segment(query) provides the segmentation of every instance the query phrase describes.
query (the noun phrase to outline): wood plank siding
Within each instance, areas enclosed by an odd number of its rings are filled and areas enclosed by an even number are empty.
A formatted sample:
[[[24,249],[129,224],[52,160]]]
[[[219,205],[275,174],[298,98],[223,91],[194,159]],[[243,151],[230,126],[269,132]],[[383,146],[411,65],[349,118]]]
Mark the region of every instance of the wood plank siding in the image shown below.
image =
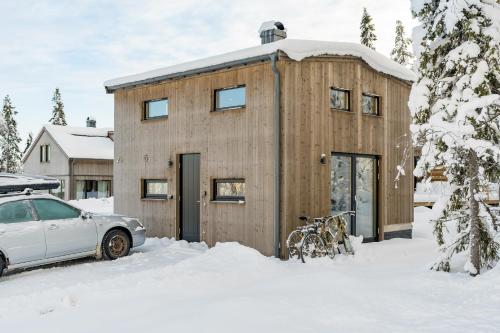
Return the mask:
[[[385,233],[399,229],[393,225],[405,224],[407,229],[411,228],[413,200],[412,176],[403,177],[397,185],[394,181],[397,173],[396,166],[402,163],[405,139],[403,135],[408,134],[410,119],[407,103],[411,86],[407,83],[377,72],[360,60],[346,57],[319,57],[298,62],[288,60],[280,62],[280,69],[283,74],[282,79],[282,203],[281,241],[283,245],[287,235],[300,224],[298,217],[302,215],[315,216],[322,216],[330,214],[331,201],[330,164],[330,156],[332,152],[376,155],[379,159],[378,210],[379,240],[383,239]],[[330,109],[329,95],[331,86],[350,90],[351,112]],[[364,115],[361,110],[361,93],[368,93],[380,96],[380,116]],[[411,176],[413,159],[411,155],[406,166],[406,174]],[[326,164],[320,164],[321,153],[327,156]]]
[[[219,241],[236,241],[255,248],[267,255],[274,254],[273,216],[274,206],[274,155],[274,78],[270,61],[220,71],[115,91],[115,151],[114,178],[115,212],[138,217],[144,222],[150,236],[179,237],[179,160],[182,153],[201,153],[201,190],[200,238],[210,246]],[[413,200],[412,176],[403,177],[396,189],[394,181],[396,169],[402,158],[402,148],[397,148],[402,136],[408,132],[410,117],[407,105],[410,88],[408,83],[376,72],[359,59],[348,57],[317,57],[297,62],[281,55],[278,65],[281,76],[281,203],[281,248],[283,256],[286,235],[298,225],[300,215],[320,216],[330,214],[330,158],[325,165],[320,163],[320,155],[341,152],[376,155],[380,158],[379,209],[380,239],[383,239],[384,231],[411,228]],[[216,178],[244,178],[246,183],[245,203],[212,202],[213,182]],[[246,108],[214,112],[214,90],[238,85],[246,85]],[[143,179],[167,179],[172,200],[144,199],[141,191]],[[351,90],[351,112],[330,110],[329,95],[332,86]],[[143,120],[144,101],[169,98],[169,116],[153,120]],[[379,95],[381,116],[361,115],[361,92]],[[406,170],[409,176],[413,166],[411,157]]]
[[[161,236],[178,237],[179,228],[178,181],[179,158],[182,153],[201,153],[201,234],[200,239],[213,246],[217,241],[236,241],[258,249],[268,255],[273,255],[273,181],[274,177],[273,136],[273,91],[274,81],[270,63],[263,63],[233,70],[229,70],[152,85],[115,92],[115,161],[114,174],[115,212],[140,217],[144,222],[150,236]],[[216,178],[244,178],[246,182],[245,204],[218,202],[212,202],[212,181]],[[214,89],[246,84],[246,108],[213,112]],[[168,179],[169,193],[174,196],[174,200],[147,200],[141,198],[141,183],[142,179]],[[153,120],[142,120],[144,100],[169,98],[169,117]],[[167,166],[169,160],[175,163],[172,167]]]

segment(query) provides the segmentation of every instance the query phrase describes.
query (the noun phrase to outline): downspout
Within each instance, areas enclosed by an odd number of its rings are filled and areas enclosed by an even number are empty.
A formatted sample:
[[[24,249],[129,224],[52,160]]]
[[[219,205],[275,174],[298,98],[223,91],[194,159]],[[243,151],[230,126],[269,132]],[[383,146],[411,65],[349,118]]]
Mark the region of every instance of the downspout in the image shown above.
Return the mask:
[[[74,160],[73,158],[69,158],[69,192],[67,188],[66,191],[68,191],[68,200],[71,200],[76,199],[76,194],[74,198],[72,196],[74,188],[73,174],[74,170]]]
[[[281,164],[280,151],[281,145],[280,141],[281,137],[280,100],[280,73],[277,67],[278,51],[270,55],[270,57],[272,64],[272,70],[274,74],[274,155],[275,159],[274,168],[274,203],[275,201],[274,210],[274,249],[275,257],[280,258],[280,203],[281,193],[280,172]]]

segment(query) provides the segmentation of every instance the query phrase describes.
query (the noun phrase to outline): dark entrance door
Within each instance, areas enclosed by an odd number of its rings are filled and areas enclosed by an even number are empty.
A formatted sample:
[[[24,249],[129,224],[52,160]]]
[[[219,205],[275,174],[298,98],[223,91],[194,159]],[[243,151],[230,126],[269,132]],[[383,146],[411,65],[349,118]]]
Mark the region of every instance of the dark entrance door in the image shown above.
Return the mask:
[[[185,154],[181,156],[180,194],[181,225],[180,232],[180,238],[192,242],[200,242],[200,154]]]
[[[377,240],[377,203],[378,199],[377,190],[377,156],[334,153],[331,160],[331,205],[332,214],[352,210],[356,212],[355,216],[351,218],[349,229],[350,233],[357,236],[362,235],[365,242],[373,241]]]

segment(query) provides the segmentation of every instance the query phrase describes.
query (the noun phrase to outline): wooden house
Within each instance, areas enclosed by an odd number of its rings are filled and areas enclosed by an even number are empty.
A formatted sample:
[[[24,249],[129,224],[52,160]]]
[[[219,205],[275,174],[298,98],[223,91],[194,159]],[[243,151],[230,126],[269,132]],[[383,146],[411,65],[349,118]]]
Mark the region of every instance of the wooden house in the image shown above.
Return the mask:
[[[205,241],[209,246],[221,241],[236,241],[259,250],[266,255],[285,256],[285,239],[300,223],[299,215],[324,216],[341,211],[355,210],[357,214],[350,223],[350,232],[364,237],[365,241],[378,241],[395,237],[411,237],[413,214],[413,177],[403,177],[397,186],[394,179],[404,154],[397,142],[409,132],[410,116],[407,104],[413,76],[412,72],[373,50],[358,44],[287,39],[283,26],[278,21],[261,27],[262,45],[144,73],[111,80],[105,83],[106,92],[115,94],[115,153],[114,176],[115,212],[139,217],[145,224],[150,236],[165,236],[192,241]],[[411,175],[413,165],[408,164],[406,174]]]
[[[22,159],[24,173],[27,174],[51,176],[60,180],[61,184],[59,188],[50,192],[64,200],[95,198],[102,198],[112,196],[113,164],[114,153],[113,128],[95,128],[95,120],[88,118],[86,127],[76,127],[52,125],[45,125],[41,130]]]

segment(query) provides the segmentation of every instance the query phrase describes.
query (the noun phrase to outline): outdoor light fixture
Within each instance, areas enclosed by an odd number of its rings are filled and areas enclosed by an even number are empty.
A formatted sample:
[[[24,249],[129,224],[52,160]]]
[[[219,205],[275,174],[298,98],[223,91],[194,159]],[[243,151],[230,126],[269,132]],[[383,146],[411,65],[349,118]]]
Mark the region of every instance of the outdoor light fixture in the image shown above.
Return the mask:
[[[170,158],[167,162],[168,167],[171,168],[173,165],[174,164],[172,160]]]
[[[326,164],[326,154],[321,154],[320,159],[320,163],[322,164]]]

